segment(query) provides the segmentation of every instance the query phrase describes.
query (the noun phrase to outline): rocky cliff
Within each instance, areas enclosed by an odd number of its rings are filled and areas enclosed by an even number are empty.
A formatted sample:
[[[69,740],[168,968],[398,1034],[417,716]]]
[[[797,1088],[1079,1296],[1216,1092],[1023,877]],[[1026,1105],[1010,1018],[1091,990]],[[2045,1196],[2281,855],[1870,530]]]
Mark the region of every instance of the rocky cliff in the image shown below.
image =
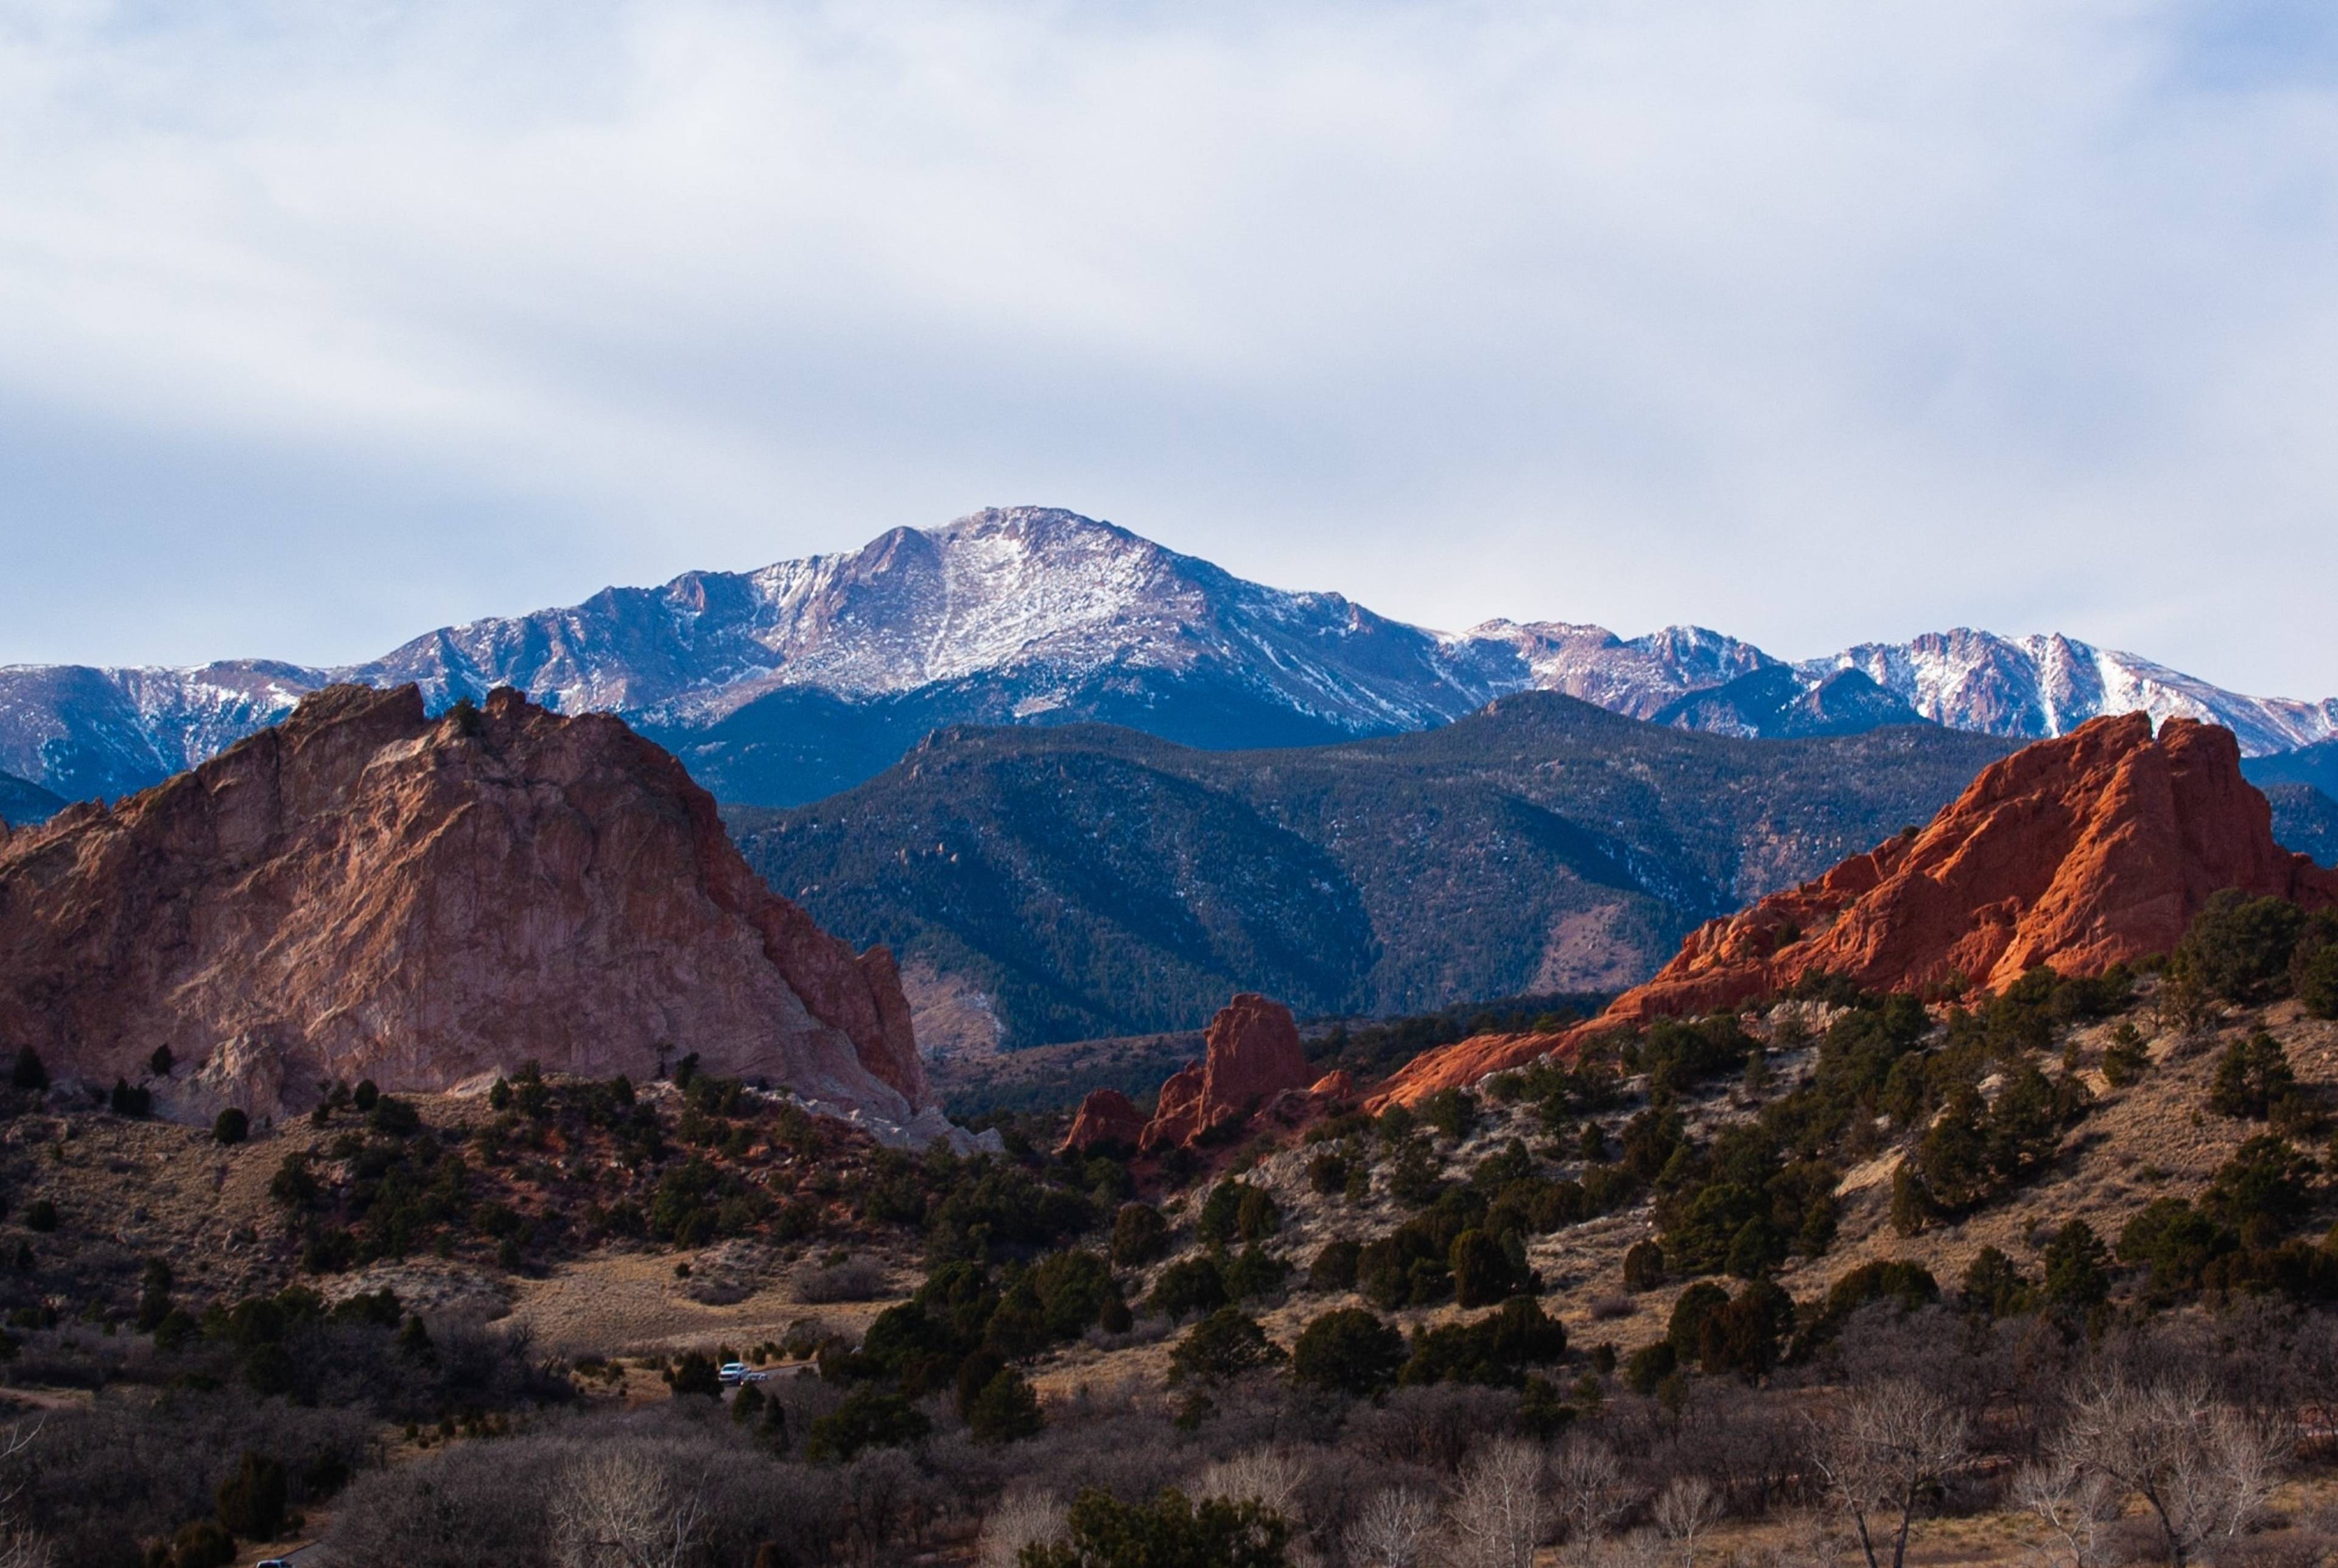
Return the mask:
[[[672,757],[608,716],[559,717],[506,690],[430,720],[418,690],[342,686],[311,695],[281,724],[112,809],[84,802],[0,842],[0,1040],[36,1047],[56,1074],[137,1080],[158,1045],[184,1063],[160,1100],[188,1115],[230,1101],[256,1112],[300,1107],[325,1080],[371,1078],[387,1089],[437,1090],[534,1058],[552,1072],[643,1077],[693,1052],[706,1071],[789,1085],[809,1098],[894,1122],[908,1119],[927,1098],[908,1011],[889,952],[857,954],[761,882],[734,850],[708,797]]]
[[[1734,916],[1704,923],[1660,972],[1571,1037],[1478,1037],[1423,1054],[1384,1084],[1380,1099],[1405,1101],[1524,1062],[1590,1034],[1653,1017],[1723,1009],[1815,974],[1841,975],[1872,991],[1918,990],[1960,981],[1996,990],[2041,963],[2077,975],[2173,948],[2211,895],[2228,887],[2317,906],[2338,904],[2338,875],[2275,843],[2266,799],[2241,776],[2239,746],[2229,730],[2169,719],[2156,736],[2145,713],[2091,720],[2067,737],[2035,744],[1990,766],[1928,826],[1845,860],[1820,878],[1763,898]]]

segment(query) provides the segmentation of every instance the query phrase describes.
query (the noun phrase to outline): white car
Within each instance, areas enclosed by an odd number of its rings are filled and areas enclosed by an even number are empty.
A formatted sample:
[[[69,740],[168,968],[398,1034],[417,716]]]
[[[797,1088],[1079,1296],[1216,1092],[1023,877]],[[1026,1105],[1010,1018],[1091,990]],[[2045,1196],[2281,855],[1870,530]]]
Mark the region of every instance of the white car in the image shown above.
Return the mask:
[[[723,1364],[719,1369],[718,1376],[720,1382],[725,1386],[738,1385],[747,1380],[749,1369],[745,1363],[734,1361]]]

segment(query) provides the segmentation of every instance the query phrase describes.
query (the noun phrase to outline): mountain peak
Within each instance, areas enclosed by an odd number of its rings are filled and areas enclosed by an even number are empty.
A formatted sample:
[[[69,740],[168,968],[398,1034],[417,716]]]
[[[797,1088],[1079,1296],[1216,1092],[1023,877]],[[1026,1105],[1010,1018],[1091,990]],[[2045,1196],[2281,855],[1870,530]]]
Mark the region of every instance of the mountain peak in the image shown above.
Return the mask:
[[[1726,633],[1686,623],[1626,638],[1596,624],[1500,620],[1443,634],[1383,617],[1336,593],[1288,591],[1250,582],[1118,526],[1064,508],[1027,505],[987,507],[932,528],[893,528],[858,549],[782,561],[749,572],[689,572],[656,587],[609,587],[575,605],[436,629],[368,663],[332,671],[247,660],[182,671],[23,667],[0,671],[0,768],[68,798],[121,794],[158,781],[284,715],[304,693],[336,681],[381,687],[414,682],[431,707],[510,684],[556,712],[618,711],[674,749],[726,799],[773,805],[804,800],[872,776],[938,723],[1111,721],[1199,747],[1281,747],[1437,726],[1520,690],[1555,691],[1629,716],[1745,734],[1804,733],[1921,720],[2019,740],[2060,735],[2099,713],[2136,710],[2228,724],[2250,756],[2281,752],[2338,734],[2338,705],[2243,697],[2143,660],[2050,633],[2009,639],[1966,627],[1791,664]]]

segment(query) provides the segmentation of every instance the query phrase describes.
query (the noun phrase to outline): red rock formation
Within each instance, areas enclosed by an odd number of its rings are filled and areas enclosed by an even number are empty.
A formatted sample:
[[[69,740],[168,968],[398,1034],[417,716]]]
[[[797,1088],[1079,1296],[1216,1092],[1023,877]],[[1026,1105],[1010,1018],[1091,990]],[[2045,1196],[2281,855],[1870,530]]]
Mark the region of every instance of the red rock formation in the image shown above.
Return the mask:
[[[2274,843],[2267,801],[2240,773],[2238,745],[2229,730],[2172,718],[2155,739],[2146,714],[2096,719],[2065,737],[2037,743],[1991,766],[1925,829],[1847,860],[1822,877],[1699,928],[1660,974],[1568,1036],[1479,1036],[1423,1054],[1383,1084],[1373,1103],[1411,1102],[1439,1088],[1470,1082],[1601,1032],[1649,1018],[1722,1009],[1818,973],[1840,974],[1871,990],[1915,990],[1957,979],[1997,990],[2040,963],[2078,975],[2173,948],[2212,894],[2229,887],[2318,907],[2338,903],[2338,876]]]
[[[1109,1144],[1132,1145],[1149,1156],[1174,1147],[1192,1147],[1206,1134],[1248,1118],[1271,1103],[1280,1106],[1283,1122],[1296,1113],[1287,1101],[1315,1102],[1303,1050],[1290,1009],[1263,996],[1247,993],[1235,995],[1214,1017],[1204,1034],[1205,1056],[1165,1080],[1149,1121],[1118,1091],[1098,1090],[1086,1097],[1063,1146],[1066,1151],[1084,1151]],[[1322,1079],[1317,1090],[1340,1079],[1341,1099],[1353,1093],[1342,1073]]]
[[[1093,1091],[1084,1099],[1061,1148],[1065,1152],[1089,1152],[1110,1148],[1136,1149],[1148,1121],[1144,1115],[1122,1092],[1108,1088]]]
[[[1293,1018],[1288,1008],[1254,993],[1238,994],[1213,1020],[1205,1034],[1205,1058],[1174,1073],[1163,1086],[1153,1120],[1145,1128],[1139,1147],[1148,1154],[1171,1146],[1190,1146],[1205,1134],[1245,1116],[1280,1091],[1303,1087],[1311,1078]]]
[[[559,717],[501,690],[478,710],[428,720],[417,691],[338,687],[313,695],[280,725],[111,810],[85,804],[0,842],[0,1039],[33,1044],[57,1073],[135,1081],[155,1046],[167,1044],[215,1100],[281,1086],[253,1112],[300,1104],[321,1079],[371,1077],[386,1088],[431,1091],[534,1057],[555,1073],[645,1075],[693,1051],[708,1072],[777,1082],[838,1106],[899,1120],[925,1101],[925,1086],[893,961],[881,948],[859,956],[759,881],[734,849],[709,798],[672,757],[609,716]]]

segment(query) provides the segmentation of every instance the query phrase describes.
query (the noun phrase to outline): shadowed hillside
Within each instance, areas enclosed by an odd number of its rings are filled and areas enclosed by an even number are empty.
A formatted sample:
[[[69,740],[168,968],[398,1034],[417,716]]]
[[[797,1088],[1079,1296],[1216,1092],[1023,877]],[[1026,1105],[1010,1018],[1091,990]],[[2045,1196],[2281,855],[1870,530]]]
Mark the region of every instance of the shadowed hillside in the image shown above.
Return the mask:
[[[742,850],[771,886],[854,941],[891,943],[912,973],[923,966],[988,995],[1015,1045],[1197,1027],[1232,990],[1260,988],[1306,1014],[1414,1014],[1482,996],[1618,989],[1651,975],[1690,927],[1930,818],[2009,743],[1923,726],[1776,742],[1739,740],[1638,722],[1556,694],[1529,692],[1439,730],[1299,750],[1203,753],[1110,727],[944,730],[861,788],[791,812],[730,811]]]

